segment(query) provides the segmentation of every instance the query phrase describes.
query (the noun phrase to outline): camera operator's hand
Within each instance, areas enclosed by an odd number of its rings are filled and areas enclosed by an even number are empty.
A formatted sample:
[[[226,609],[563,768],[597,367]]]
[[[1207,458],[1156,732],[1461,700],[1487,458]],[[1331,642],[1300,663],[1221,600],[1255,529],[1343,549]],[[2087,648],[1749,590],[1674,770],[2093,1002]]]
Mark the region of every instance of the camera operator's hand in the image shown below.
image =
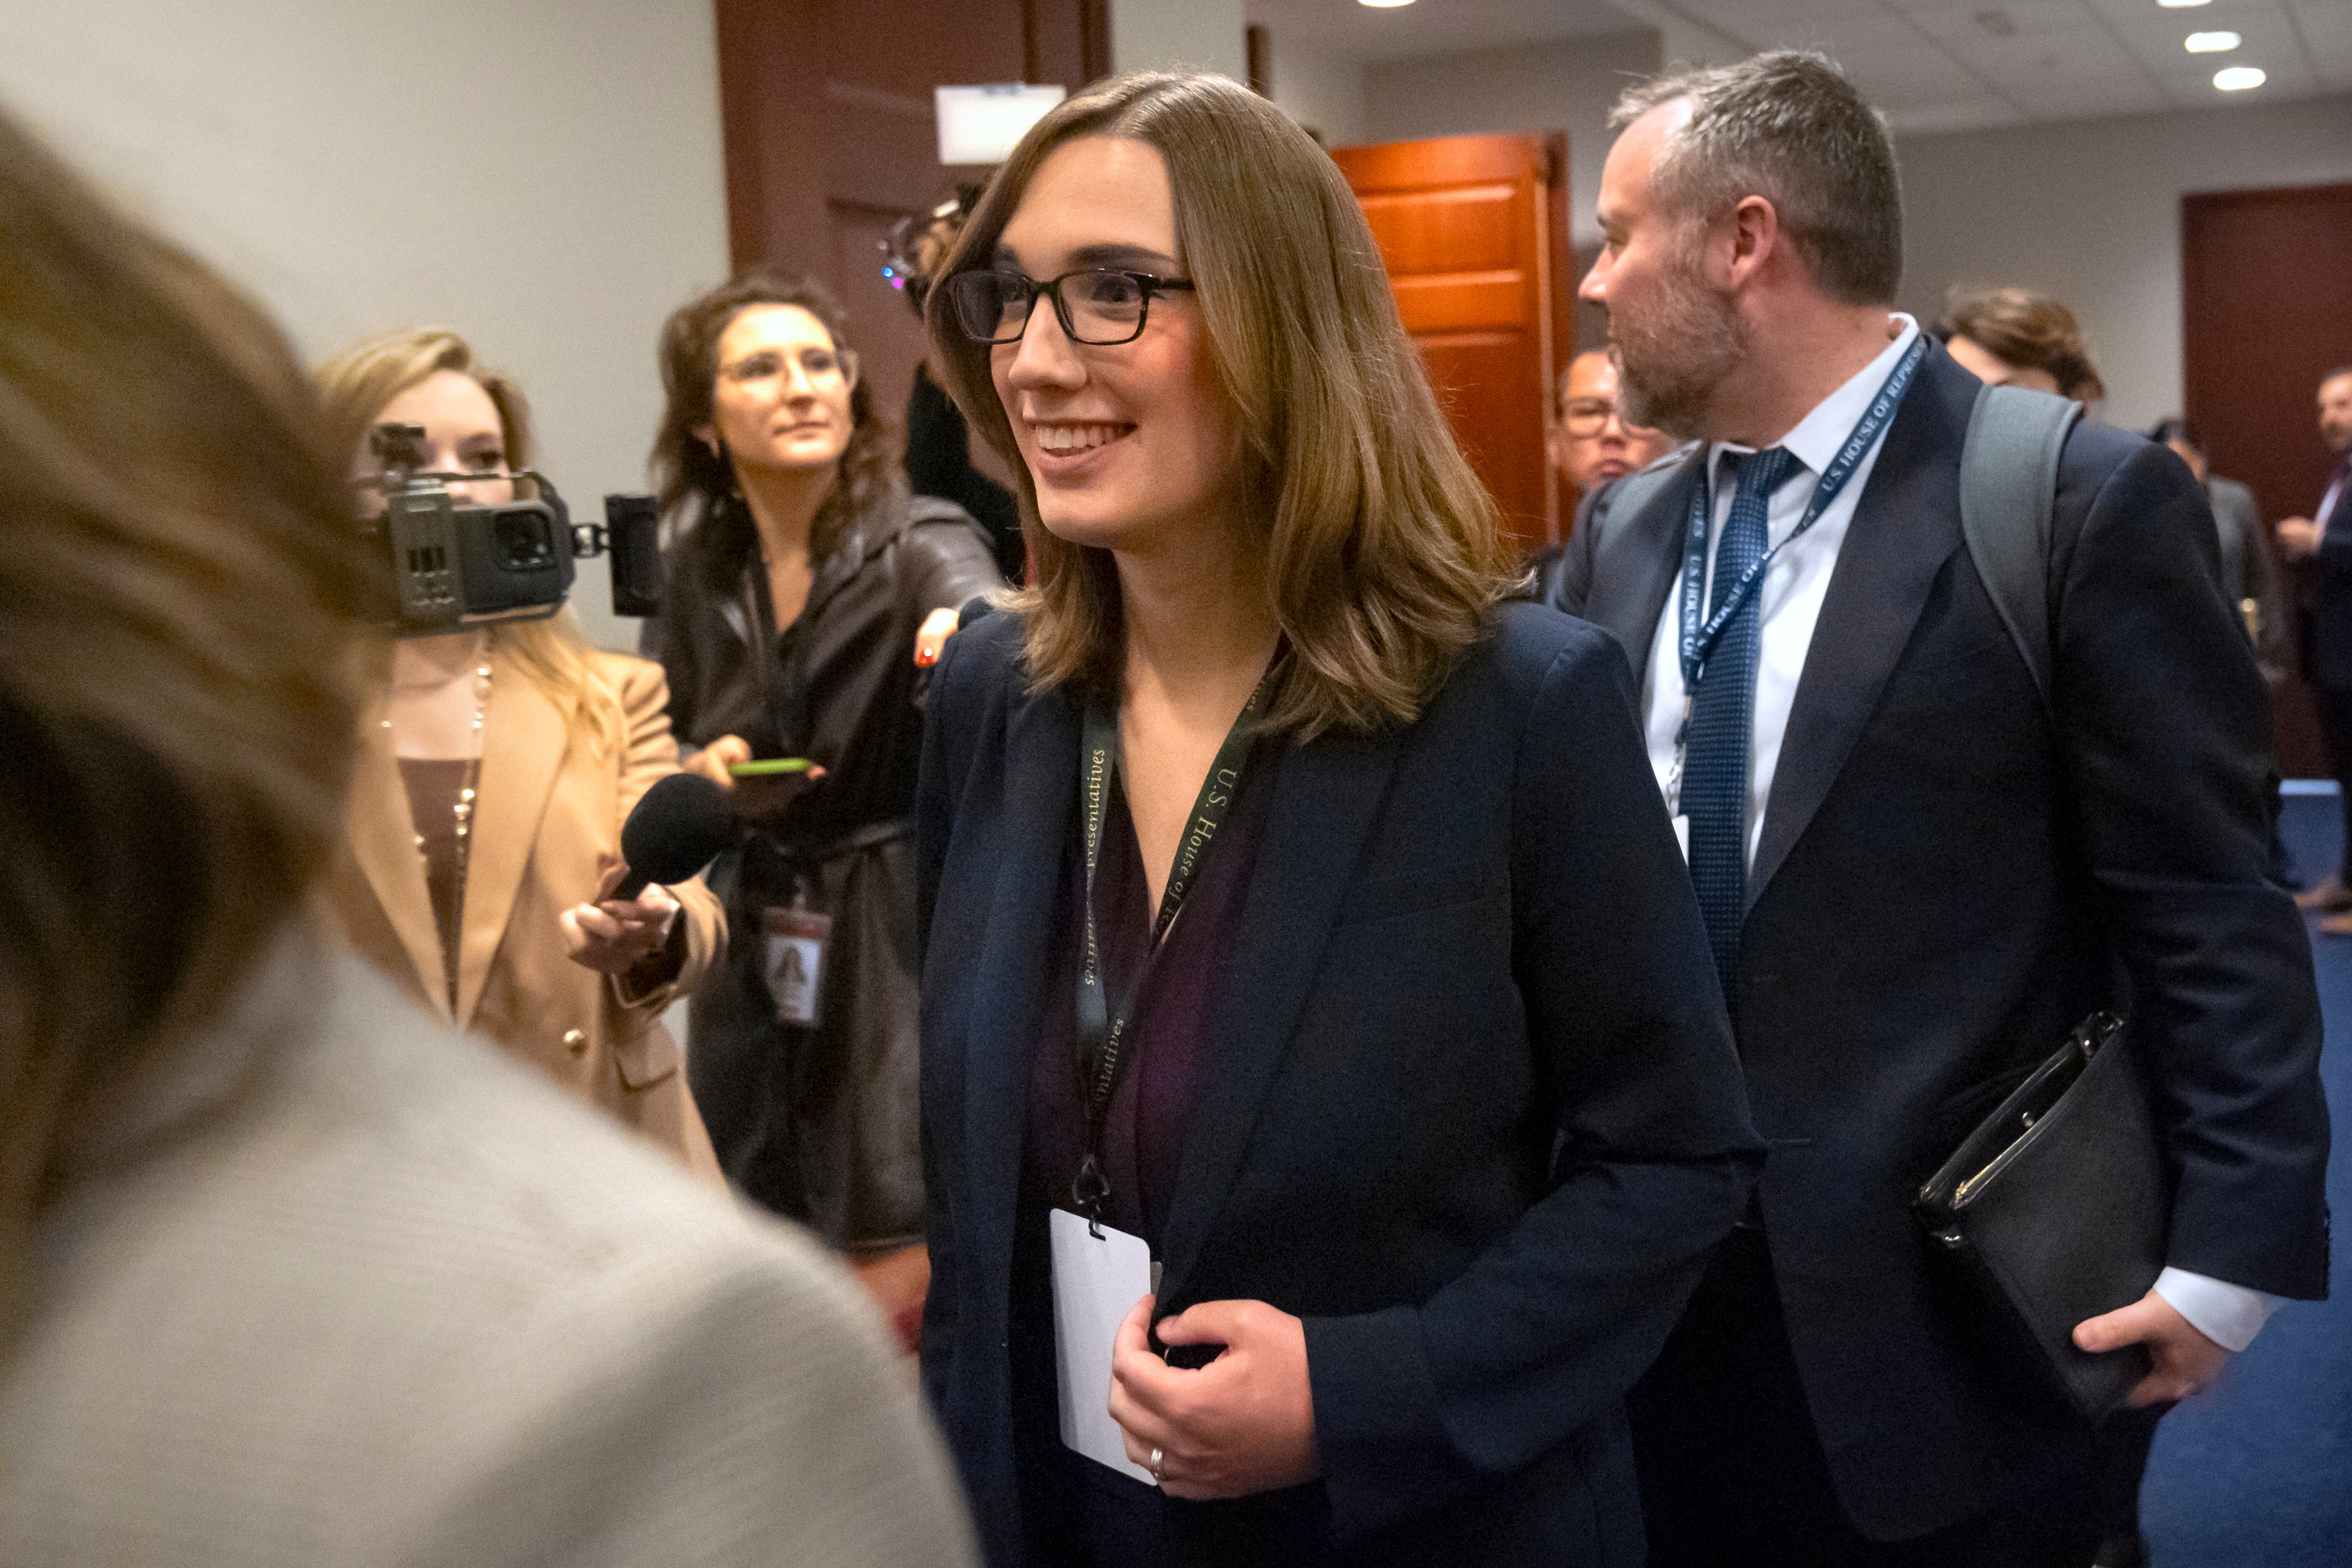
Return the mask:
[[[680,906],[667,890],[657,884],[647,884],[636,899],[625,901],[608,897],[627,869],[616,857],[608,857],[594,902],[579,904],[562,912],[559,918],[569,956],[575,963],[606,975],[625,976],[663,950],[676,925]]]
[[[753,753],[750,743],[732,734],[719,737],[704,747],[685,756],[681,761],[682,769],[701,775],[731,790],[737,782],[730,770],[733,765],[752,760]]]

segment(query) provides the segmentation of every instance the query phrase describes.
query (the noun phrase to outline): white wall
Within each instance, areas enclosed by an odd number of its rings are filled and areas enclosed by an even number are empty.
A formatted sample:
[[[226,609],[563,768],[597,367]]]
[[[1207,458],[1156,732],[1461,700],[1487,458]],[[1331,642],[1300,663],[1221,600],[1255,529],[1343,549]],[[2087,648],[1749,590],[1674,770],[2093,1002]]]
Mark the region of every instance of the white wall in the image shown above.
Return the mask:
[[[1239,81],[1248,81],[1244,0],[1109,0],[1110,48],[1113,72],[1184,68],[1221,73]]]
[[[425,324],[452,327],[523,385],[537,413],[542,465],[583,519],[599,517],[604,492],[644,487],[644,460],[660,405],[653,345],[662,317],[692,292],[723,277],[728,265],[713,11],[709,0],[408,0],[394,7],[362,0],[0,0],[0,101],[121,198],[254,292],[314,361],[376,331]],[[593,640],[633,649],[636,624],[610,617],[605,567],[584,561],[576,600]]]
[[[1949,286],[2016,284],[2052,293],[2068,303],[2082,322],[2110,396],[2104,416],[2118,425],[2143,426],[2179,409],[2183,393],[2179,199],[2184,193],[2352,180],[2352,97],[1902,139],[1897,141],[1906,194],[1906,308],[1932,319]],[[2352,287],[2352,280],[2315,280],[2315,287]]]
[[[1271,101],[1298,122],[1318,131],[1327,148],[1356,145],[1374,140],[1369,131],[1366,68],[1359,61],[1318,51],[1305,45],[1294,44],[1276,32],[1271,38]]]
[[[1601,243],[1594,211],[1602,163],[1613,136],[1607,127],[1608,115],[1621,91],[1633,79],[1656,72],[1660,60],[1658,34],[1643,30],[1601,37],[1377,64],[1366,68],[1367,141],[1386,141],[1468,134],[1565,131],[1570,143],[1570,208],[1572,243],[1580,248]],[[1277,88],[1282,61],[1276,53]]]

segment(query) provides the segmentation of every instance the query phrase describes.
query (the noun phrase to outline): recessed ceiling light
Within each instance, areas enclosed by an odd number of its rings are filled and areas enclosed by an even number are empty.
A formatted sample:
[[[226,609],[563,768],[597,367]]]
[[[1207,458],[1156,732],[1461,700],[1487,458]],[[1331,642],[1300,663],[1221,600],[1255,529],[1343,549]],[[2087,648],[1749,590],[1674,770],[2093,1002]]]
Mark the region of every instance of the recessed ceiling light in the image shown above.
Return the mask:
[[[1414,0],[1359,0],[1360,4],[1371,8],[1397,8],[1412,4]],[[2195,0],[2195,3],[2203,4],[2206,0]]]
[[[2213,85],[2221,91],[2238,91],[2258,88],[2265,82],[2266,75],[2261,68],[2251,67],[2234,67],[2219,71],[2213,78]]]
[[[2226,52],[2240,47],[2242,37],[2234,31],[2221,30],[2194,33],[2187,37],[2184,46],[2188,52],[2201,53]]]
[[[2185,8],[2203,5],[2210,3],[2210,0],[2158,0],[2158,5],[2165,8]]]

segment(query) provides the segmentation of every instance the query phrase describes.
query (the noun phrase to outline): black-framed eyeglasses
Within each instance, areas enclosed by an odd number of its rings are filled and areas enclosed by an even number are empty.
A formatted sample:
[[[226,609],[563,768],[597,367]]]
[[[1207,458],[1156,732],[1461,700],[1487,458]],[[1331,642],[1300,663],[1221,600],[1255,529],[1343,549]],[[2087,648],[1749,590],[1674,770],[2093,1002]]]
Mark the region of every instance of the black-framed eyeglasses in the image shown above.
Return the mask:
[[[1017,342],[1025,331],[1037,297],[1050,298],[1062,330],[1073,341],[1092,346],[1112,346],[1135,340],[1144,329],[1150,298],[1156,293],[1193,291],[1193,282],[1122,269],[1091,268],[1073,271],[1043,284],[1016,272],[991,270],[957,274],[944,283],[960,326],[971,338],[987,344]]]
[[[1618,403],[1608,398],[1581,397],[1569,400],[1562,407],[1562,423],[1572,436],[1586,437],[1600,434],[1611,417],[1615,416],[1627,432],[1638,435],[1649,434],[1648,427],[1639,426],[1625,418]]]

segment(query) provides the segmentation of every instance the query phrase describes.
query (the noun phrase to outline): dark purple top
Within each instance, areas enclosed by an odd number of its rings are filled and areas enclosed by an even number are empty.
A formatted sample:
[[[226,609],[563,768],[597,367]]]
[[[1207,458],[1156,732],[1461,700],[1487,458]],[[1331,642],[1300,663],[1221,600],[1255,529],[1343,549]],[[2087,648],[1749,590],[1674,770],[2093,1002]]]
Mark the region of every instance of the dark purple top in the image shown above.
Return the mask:
[[[1111,1187],[1103,1219],[1160,1249],[1181,1149],[1183,1123],[1206,1060],[1228,942],[1247,889],[1254,846],[1277,762],[1278,747],[1253,757],[1234,801],[1156,959],[1150,949],[1154,909],[1123,787],[1115,779],[1105,818],[1103,855],[1096,875],[1097,930],[1106,985],[1114,1010],[1131,996],[1127,1064],[1111,1100],[1106,1128],[1105,1167]],[[1069,1187],[1087,1149],[1086,1103],[1076,1064],[1076,987],[1083,939],[1083,831],[1074,815],[1063,871],[1055,955],[1032,1065],[1024,1143],[1024,1204],[1029,1207],[1070,1207]]]

